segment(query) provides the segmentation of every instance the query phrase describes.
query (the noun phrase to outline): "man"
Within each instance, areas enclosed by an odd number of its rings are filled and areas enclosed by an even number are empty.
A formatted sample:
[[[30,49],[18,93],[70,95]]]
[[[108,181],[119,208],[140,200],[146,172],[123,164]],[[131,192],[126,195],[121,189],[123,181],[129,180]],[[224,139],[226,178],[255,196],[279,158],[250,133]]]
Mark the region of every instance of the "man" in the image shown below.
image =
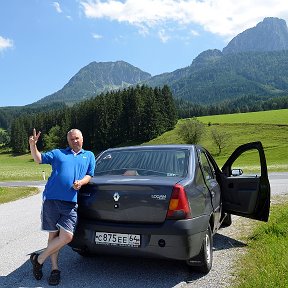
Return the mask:
[[[41,133],[40,130],[37,134],[34,127],[33,135],[29,137],[29,142],[31,154],[35,162],[42,164],[48,164],[52,165],[52,172],[46,184],[43,194],[43,203],[41,215],[42,217],[42,230],[49,232],[48,241],[48,245],[41,254],[32,253],[30,259],[33,266],[33,274],[35,279],[39,280],[43,277],[42,268],[43,264],[50,255],[51,260],[52,270],[49,279],[49,285],[58,285],[60,281],[60,271],[58,267],[58,254],[60,249],[67,244],[72,241],[74,231],[77,220],[77,194],[79,189],[84,185],[88,183],[94,174],[95,164],[95,157],[92,152],[82,149],[83,143],[83,137],[81,131],[77,129],[70,130],[67,134],[67,139],[69,146],[65,149],[55,149],[45,153],[39,153],[36,145]]]

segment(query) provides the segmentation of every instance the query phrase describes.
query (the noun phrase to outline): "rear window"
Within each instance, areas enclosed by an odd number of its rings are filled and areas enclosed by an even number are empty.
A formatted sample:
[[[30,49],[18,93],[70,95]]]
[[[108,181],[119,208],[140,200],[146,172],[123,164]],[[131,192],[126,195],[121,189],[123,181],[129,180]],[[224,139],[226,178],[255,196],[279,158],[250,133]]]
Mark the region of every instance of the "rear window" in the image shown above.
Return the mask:
[[[179,149],[129,149],[126,150],[114,150],[106,151],[97,158],[96,163],[95,176],[102,175],[144,176],[154,176],[177,177],[183,177],[187,174],[187,170],[189,150]]]

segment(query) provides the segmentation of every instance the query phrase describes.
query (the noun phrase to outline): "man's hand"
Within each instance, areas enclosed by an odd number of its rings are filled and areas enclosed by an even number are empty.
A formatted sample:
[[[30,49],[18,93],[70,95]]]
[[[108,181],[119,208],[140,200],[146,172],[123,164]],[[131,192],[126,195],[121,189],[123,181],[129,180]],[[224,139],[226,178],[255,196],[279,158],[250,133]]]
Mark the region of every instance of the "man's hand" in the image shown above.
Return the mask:
[[[80,180],[75,180],[73,184],[73,188],[76,190],[79,190],[80,189],[82,185]]]
[[[42,158],[41,154],[38,150],[36,144],[39,138],[41,133],[40,130],[36,135],[36,130],[37,129],[33,128],[33,135],[29,137],[29,142],[31,154],[33,158],[36,163],[40,163],[42,162]]]
[[[36,130],[37,129],[33,128],[33,135],[29,137],[29,144],[33,146],[35,146],[40,136],[41,132],[40,130],[36,135]]]
[[[73,188],[76,190],[79,190],[82,186],[87,184],[91,179],[92,177],[90,175],[86,175],[80,180],[75,180],[73,184]]]

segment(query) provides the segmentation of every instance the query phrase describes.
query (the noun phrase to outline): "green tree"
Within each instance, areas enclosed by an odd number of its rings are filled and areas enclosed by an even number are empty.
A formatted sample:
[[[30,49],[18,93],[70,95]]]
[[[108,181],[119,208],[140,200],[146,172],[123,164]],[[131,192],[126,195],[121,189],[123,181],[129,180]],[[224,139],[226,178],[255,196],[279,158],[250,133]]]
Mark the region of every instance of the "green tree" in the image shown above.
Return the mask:
[[[25,130],[24,124],[23,123],[23,119],[19,118],[17,118],[13,121],[11,129],[11,146],[13,153],[18,154],[22,154],[27,152],[28,144],[28,136]]]
[[[195,117],[191,118],[193,119],[187,119],[182,122],[179,126],[179,134],[182,139],[188,144],[195,144],[199,143],[205,131],[205,127],[203,123],[202,123]]]
[[[53,126],[49,131],[47,135],[46,133],[43,137],[45,150],[50,150],[60,146],[61,144],[60,132],[61,130],[60,126],[56,125],[57,126]]]
[[[141,141],[148,141],[161,134],[160,132],[161,128],[160,114],[159,111],[158,103],[152,88],[149,88],[149,90],[143,90],[144,94],[142,95],[143,97],[143,111],[141,123],[142,125]]]
[[[0,129],[0,146],[3,145],[5,146],[9,144],[10,140],[10,137],[7,131],[2,129]]]
[[[177,118],[177,113],[176,106],[174,101],[173,96],[168,86],[164,85],[159,94],[160,111],[162,115],[162,122],[164,122],[164,128],[163,132],[174,128],[177,122],[178,116]]]
[[[211,131],[211,136],[213,141],[216,145],[218,148],[218,155],[220,155],[222,151],[223,148],[226,147],[229,142],[230,138],[231,140],[231,135],[228,133],[224,131],[219,131],[218,129],[214,128]]]

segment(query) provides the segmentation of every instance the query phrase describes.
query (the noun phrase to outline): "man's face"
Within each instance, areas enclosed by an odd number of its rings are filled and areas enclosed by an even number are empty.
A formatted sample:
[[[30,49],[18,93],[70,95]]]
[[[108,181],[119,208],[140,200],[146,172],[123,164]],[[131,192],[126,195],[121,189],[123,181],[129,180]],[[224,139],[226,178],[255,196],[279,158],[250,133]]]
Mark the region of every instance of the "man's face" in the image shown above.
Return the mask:
[[[83,143],[83,138],[82,134],[78,131],[72,131],[74,132],[70,132],[67,137],[68,143],[70,147],[73,151],[77,153],[78,152],[82,149]]]

